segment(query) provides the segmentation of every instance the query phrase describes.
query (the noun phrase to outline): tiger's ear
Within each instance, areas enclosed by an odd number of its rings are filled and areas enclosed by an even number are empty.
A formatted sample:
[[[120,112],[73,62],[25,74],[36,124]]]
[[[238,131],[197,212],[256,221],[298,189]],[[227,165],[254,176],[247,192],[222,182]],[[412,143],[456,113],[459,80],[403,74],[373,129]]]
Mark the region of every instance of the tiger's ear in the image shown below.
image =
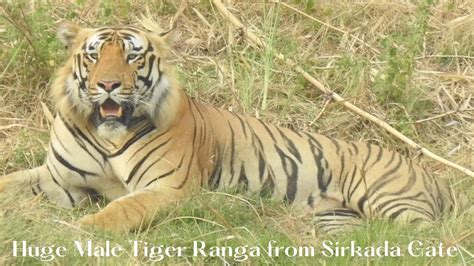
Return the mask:
[[[74,41],[76,38],[81,29],[82,28],[78,25],[72,22],[68,21],[63,21],[59,23],[57,33],[60,40],[67,48],[71,48],[74,43]]]
[[[158,33],[158,37],[159,36],[164,39],[168,41],[168,43],[170,39],[174,39],[172,38],[176,36],[172,35],[175,33],[176,25],[176,23],[172,23],[171,27],[168,30]]]
[[[170,43],[174,41],[175,35],[176,24],[175,22],[171,22],[170,28],[167,30],[163,30],[156,21],[152,19],[150,15],[142,15],[141,18],[137,18],[138,21],[141,26],[152,35],[157,36],[164,40],[166,43]]]

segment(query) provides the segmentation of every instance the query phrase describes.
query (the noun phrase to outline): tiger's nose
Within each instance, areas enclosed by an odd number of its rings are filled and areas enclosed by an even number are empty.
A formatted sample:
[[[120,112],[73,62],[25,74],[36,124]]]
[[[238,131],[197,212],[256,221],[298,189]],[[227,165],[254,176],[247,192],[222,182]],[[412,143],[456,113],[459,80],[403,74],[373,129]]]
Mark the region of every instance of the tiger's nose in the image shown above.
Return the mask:
[[[100,80],[102,81],[98,81],[97,84],[98,87],[104,89],[104,90],[109,92],[114,90],[120,87],[121,86],[121,82],[117,80],[108,81]]]

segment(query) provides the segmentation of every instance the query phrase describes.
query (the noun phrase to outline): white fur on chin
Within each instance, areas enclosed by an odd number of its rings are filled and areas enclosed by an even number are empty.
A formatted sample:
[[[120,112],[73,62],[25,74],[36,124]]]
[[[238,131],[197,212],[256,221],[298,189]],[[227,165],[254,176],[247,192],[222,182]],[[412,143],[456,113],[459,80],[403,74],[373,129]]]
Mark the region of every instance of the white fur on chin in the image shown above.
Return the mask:
[[[98,126],[97,131],[99,136],[105,139],[111,139],[120,138],[125,136],[127,132],[127,127],[124,125],[118,122],[114,121],[107,121]]]

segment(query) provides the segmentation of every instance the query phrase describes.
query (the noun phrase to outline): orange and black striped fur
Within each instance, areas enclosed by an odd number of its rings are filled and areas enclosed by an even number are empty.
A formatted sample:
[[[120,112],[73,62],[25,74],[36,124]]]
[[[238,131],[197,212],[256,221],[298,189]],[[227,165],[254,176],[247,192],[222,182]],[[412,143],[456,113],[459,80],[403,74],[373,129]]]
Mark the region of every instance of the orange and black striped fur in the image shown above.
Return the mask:
[[[52,87],[52,98],[58,110],[52,128],[47,158],[43,166],[18,172],[0,178],[0,192],[16,183],[28,186],[33,194],[40,194],[64,207],[73,207],[85,202],[91,194],[98,193],[111,202],[100,211],[86,216],[79,220],[80,225],[91,225],[112,230],[131,230],[150,223],[155,213],[170,204],[188,196],[192,189],[201,186],[215,188],[239,185],[249,191],[269,195],[276,199],[307,208],[315,214],[317,224],[325,231],[338,229],[358,218],[386,217],[407,221],[433,221],[452,205],[447,187],[416,163],[398,153],[367,143],[350,143],[316,134],[292,130],[268,124],[258,119],[239,115],[228,111],[203,105],[188,97],[173,78],[172,72],[166,67],[163,59],[167,52],[166,35],[131,27],[106,27],[94,29],[85,29],[65,21],[59,28],[59,37],[69,49],[70,57],[58,73]]]

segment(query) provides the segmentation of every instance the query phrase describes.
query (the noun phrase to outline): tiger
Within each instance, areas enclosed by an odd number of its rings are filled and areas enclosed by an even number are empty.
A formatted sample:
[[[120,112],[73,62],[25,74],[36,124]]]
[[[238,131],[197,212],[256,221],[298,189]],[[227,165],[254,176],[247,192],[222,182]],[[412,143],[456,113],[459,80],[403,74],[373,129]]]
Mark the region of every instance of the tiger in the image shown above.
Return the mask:
[[[308,132],[272,125],[257,118],[206,105],[188,96],[175,77],[172,66],[168,66],[165,59],[170,55],[169,31],[160,32],[145,26],[109,26],[94,28],[86,28],[69,21],[63,21],[58,26],[58,37],[67,49],[68,59],[58,70],[52,82],[50,94],[56,109],[50,132],[50,139],[44,164],[35,168],[12,173],[0,178],[0,192],[19,187],[66,208],[89,205],[93,196],[99,195],[107,200],[106,206],[95,213],[88,214],[77,220],[78,226],[113,231],[139,230],[152,223],[157,213],[190,197],[193,192],[202,188],[212,190],[239,186],[239,191],[273,199],[308,211],[320,231],[329,233],[347,228],[356,221],[384,218],[407,222],[434,222],[453,206],[449,188],[421,165],[397,152],[366,142],[350,142]]]

